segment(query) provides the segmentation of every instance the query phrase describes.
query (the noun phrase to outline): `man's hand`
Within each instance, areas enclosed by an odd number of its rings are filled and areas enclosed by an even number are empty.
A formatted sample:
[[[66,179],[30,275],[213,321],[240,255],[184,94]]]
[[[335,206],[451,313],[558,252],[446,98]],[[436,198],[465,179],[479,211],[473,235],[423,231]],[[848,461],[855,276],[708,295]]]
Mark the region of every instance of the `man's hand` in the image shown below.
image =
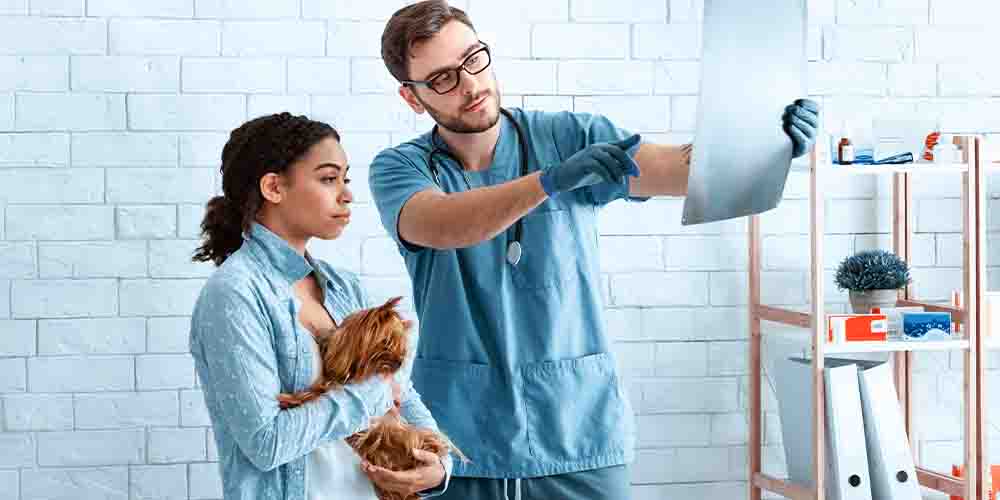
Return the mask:
[[[814,144],[819,122],[819,105],[814,101],[807,99],[798,99],[792,104],[786,107],[782,117],[784,131],[789,135],[793,143],[793,159],[806,154]]]
[[[562,163],[543,172],[539,178],[546,195],[552,196],[561,192],[571,191],[583,187],[607,182],[618,183],[627,175],[638,175],[637,170],[632,159],[625,152],[640,141],[640,136],[636,134],[622,141],[614,143],[605,143],[593,144],[577,152]]]
[[[386,491],[398,492],[404,496],[409,496],[421,491],[433,488],[441,484],[445,477],[445,469],[439,457],[435,454],[424,450],[414,449],[413,455],[420,465],[412,469],[405,471],[393,471],[372,465],[366,461],[361,462],[361,469],[377,487]]]

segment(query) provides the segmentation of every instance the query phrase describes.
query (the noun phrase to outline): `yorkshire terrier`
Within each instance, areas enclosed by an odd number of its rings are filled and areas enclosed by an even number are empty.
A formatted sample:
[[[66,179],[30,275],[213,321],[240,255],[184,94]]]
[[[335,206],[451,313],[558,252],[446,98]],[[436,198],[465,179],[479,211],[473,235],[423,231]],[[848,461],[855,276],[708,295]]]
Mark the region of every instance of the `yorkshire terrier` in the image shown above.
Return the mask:
[[[337,329],[327,332],[317,339],[322,360],[323,375],[320,379],[306,390],[290,394],[279,394],[278,398],[281,408],[296,407],[319,397],[329,390],[362,381],[372,376],[391,376],[401,368],[408,353],[408,334],[413,322],[402,319],[396,309],[402,297],[395,297],[380,306],[362,310],[347,316]],[[361,458],[376,466],[395,471],[408,470],[420,465],[412,454],[412,449],[422,449],[443,457],[454,451],[461,457],[461,453],[443,434],[406,423],[395,408],[386,415],[378,417],[370,427],[346,438],[346,442],[356,451]],[[395,492],[384,491],[376,486],[375,490],[380,500],[416,500],[417,495],[405,496]]]
[[[400,416],[398,412],[393,410],[383,417],[379,417],[371,427],[346,438],[347,443],[366,461],[376,466],[391,470],[408,470],[424,465],[414,457],[412,450],[419,449],[431,452],[442,458],[451,451],[464,458],[444,435],[429,429],[416,427],[405,422]],[[374,484],[376,494],[380,500],[418,500],[418,495],[405,496],[401,493],[383,490]]]

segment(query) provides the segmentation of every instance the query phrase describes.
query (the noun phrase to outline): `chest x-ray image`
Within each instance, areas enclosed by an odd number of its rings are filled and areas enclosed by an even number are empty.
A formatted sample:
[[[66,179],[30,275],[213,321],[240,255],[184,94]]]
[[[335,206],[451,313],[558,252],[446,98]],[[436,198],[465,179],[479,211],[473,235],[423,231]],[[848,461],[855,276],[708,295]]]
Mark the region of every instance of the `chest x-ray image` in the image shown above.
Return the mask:
[[[780,119],[784,105],[806,95],[806,49],[807,25],[805,0],[770,0],[766,2],[746,2],[742,0],[705,0],[700,91],[696,129],[688,190],[681,222],[687,226],[761,213],[776,207],[781,198],[792,160],[792,143],[782,128]]]

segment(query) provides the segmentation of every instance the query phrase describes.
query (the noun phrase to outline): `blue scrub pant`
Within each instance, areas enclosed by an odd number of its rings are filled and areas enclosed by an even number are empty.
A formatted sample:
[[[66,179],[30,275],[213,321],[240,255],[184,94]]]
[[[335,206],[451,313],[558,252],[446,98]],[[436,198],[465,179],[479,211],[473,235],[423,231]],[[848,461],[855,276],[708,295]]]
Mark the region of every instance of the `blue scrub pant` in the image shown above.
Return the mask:
[[[519,479],[504,479],[453,477],[445,493],[436,499],[441,500],[631,500],[631,491],[629,466],[622,465],[611,467],[543,477]]]

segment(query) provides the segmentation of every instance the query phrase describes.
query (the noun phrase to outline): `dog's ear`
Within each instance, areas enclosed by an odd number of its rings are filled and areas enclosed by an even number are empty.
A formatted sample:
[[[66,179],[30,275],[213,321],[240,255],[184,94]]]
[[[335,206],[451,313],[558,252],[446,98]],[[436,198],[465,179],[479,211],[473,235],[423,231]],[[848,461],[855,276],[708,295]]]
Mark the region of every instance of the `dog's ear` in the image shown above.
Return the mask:
[[[379,309],[388,311],[389,310],[394,310],[398,306],[401,301],[403,297],[398,296],[396,297],[390,298],[387,302],[382,305]]]

